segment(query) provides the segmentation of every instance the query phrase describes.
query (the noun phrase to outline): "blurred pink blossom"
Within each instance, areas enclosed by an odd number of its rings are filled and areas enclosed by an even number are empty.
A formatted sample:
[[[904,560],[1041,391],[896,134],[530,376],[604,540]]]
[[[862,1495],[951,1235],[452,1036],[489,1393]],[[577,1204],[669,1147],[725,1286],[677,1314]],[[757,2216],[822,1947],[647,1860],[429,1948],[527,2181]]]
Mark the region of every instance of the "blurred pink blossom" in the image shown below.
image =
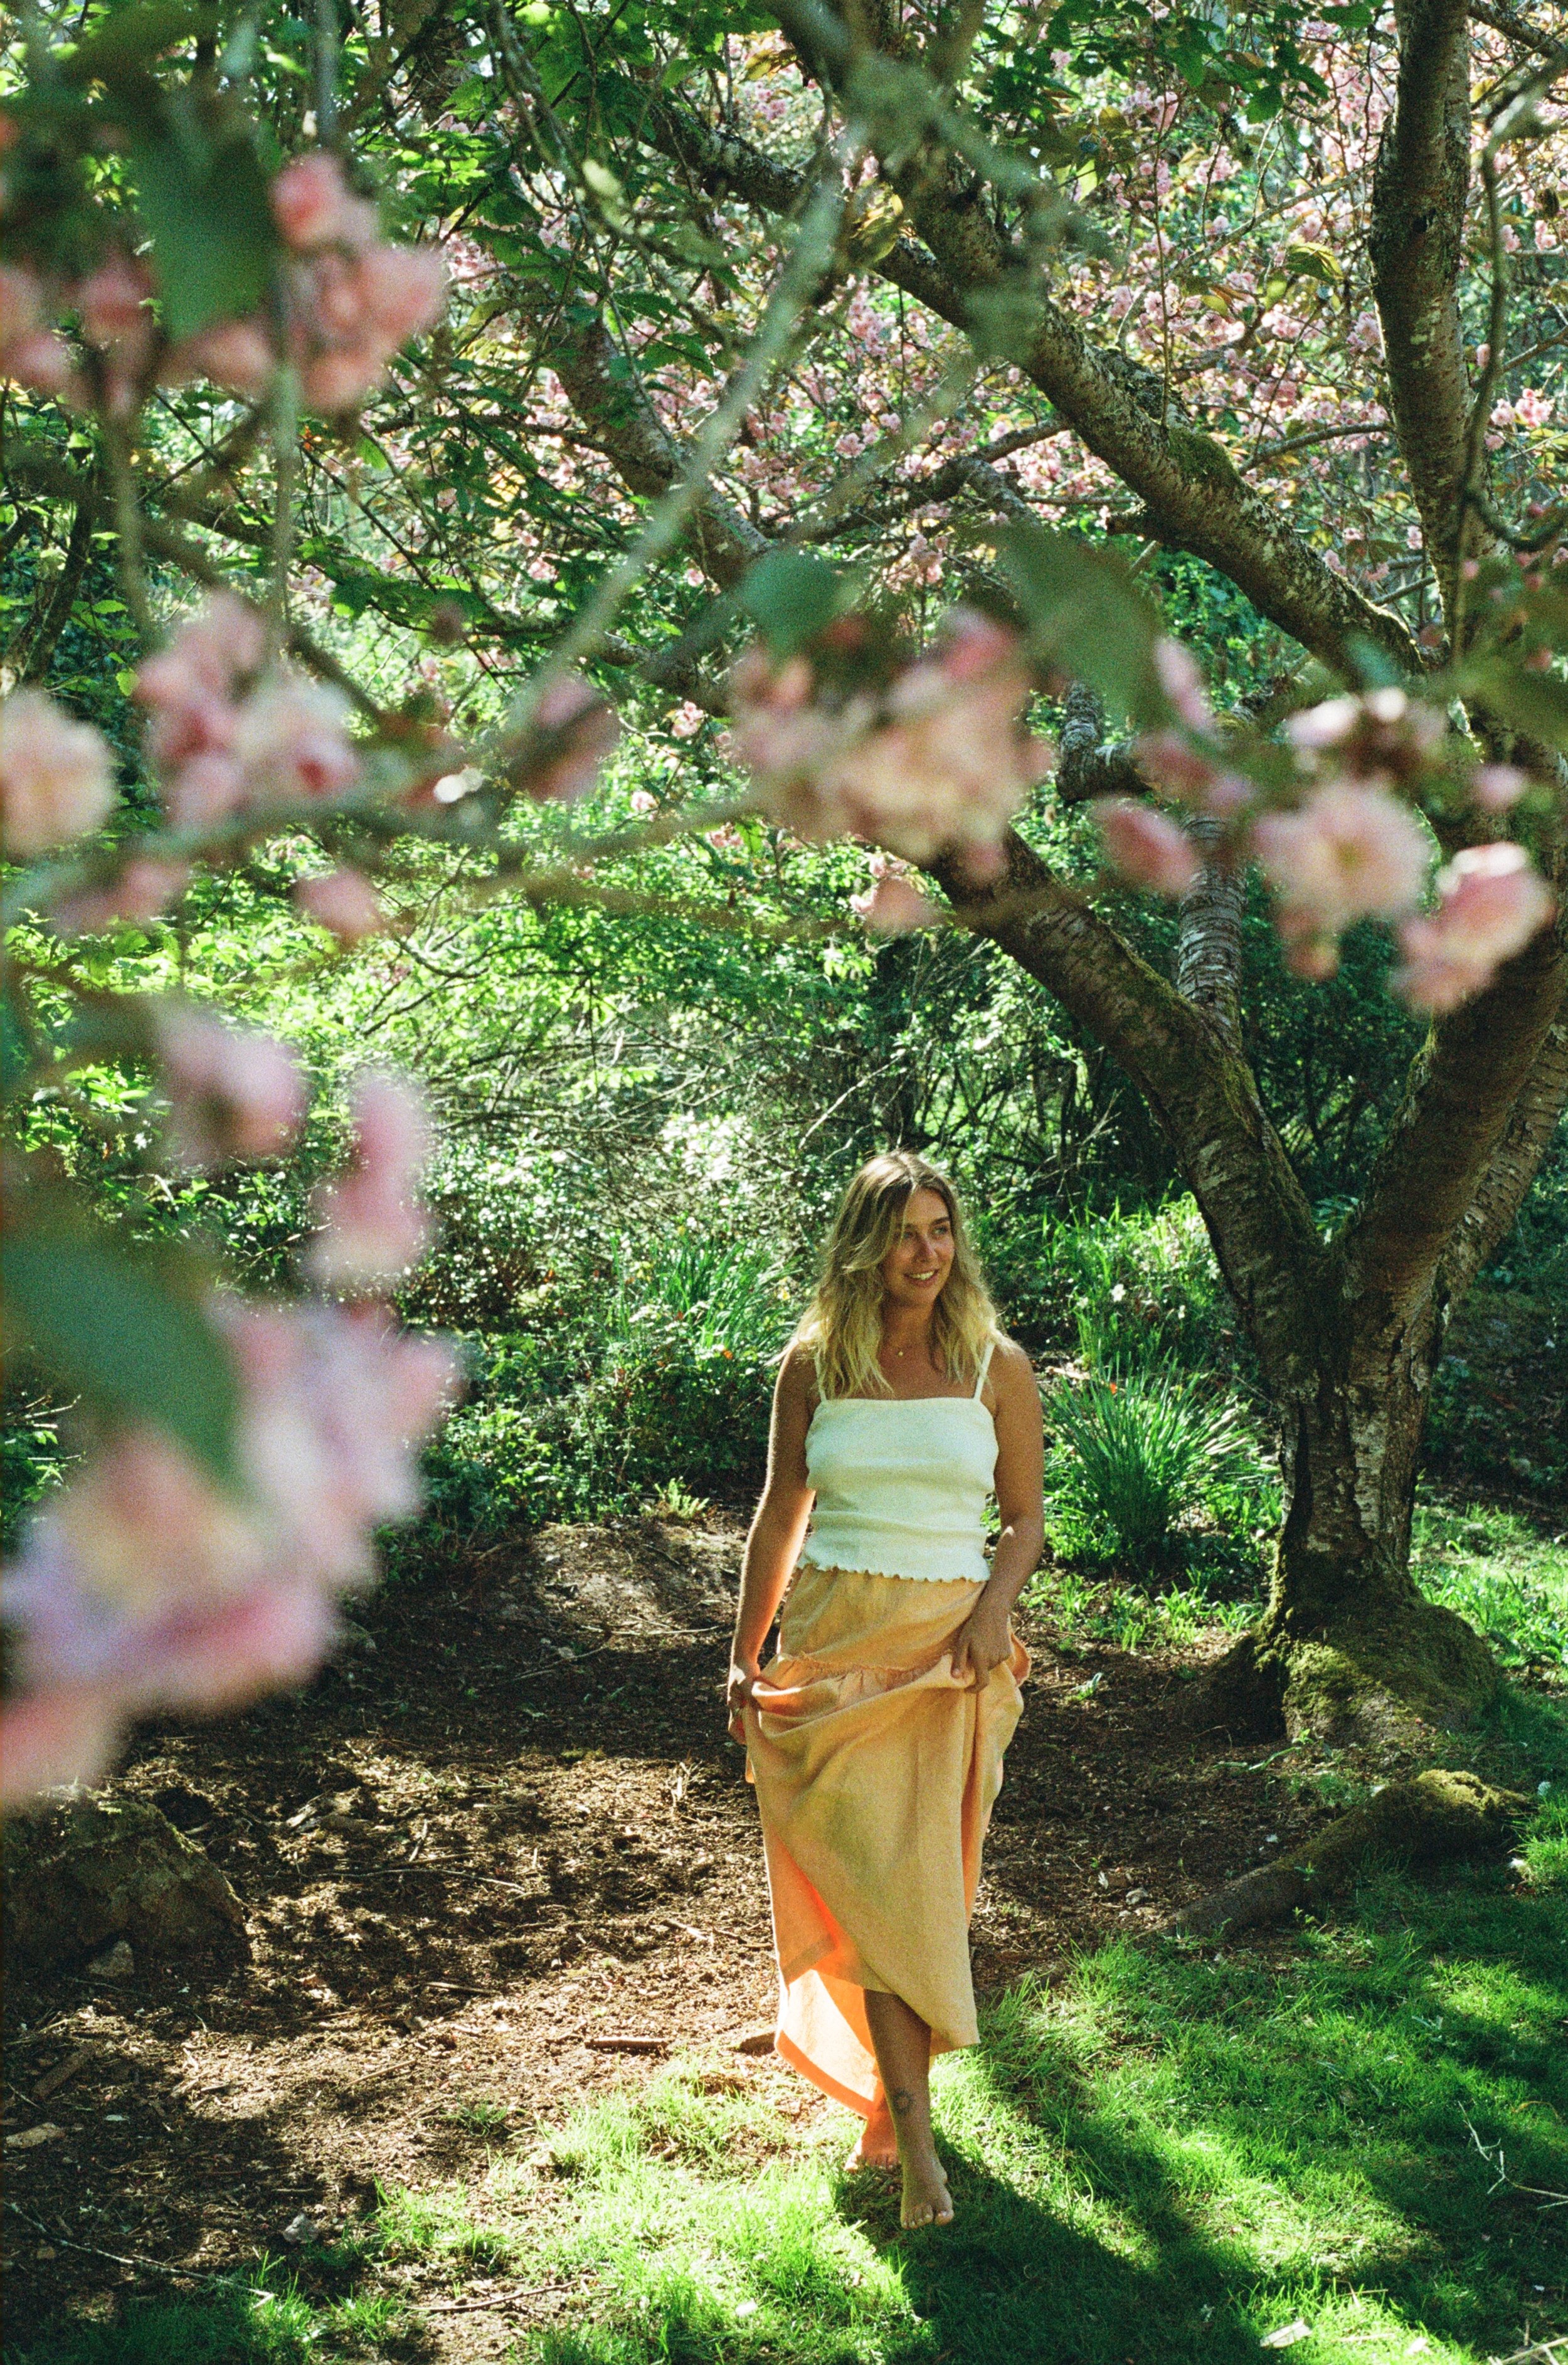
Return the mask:
[[[1514,420],[1530,429],[1541,427],[1550,422],[1554,408],[1554,399],[1533,388],[1526,388],[1513,405]]]
[[[260,1306],[218,1300],[213,1310],[235,1357],[241,1398],[237,1444],[242,1491],[227,1494],[174,1443],[149,1426],[122,1431],[71,1477],[32,1525],[0,1591],[0,1608],[14,1637],[19,1691],[5,1707],[6,1799],[17,1802],[49,1784],[94,1778],[103,1772],[125,1721],[149,1709],[214,1710],[310,1675],[335,1637],[337,1597],[371,1575],[375,1529],[418,1508],[417,1449],[454,1392],[453,1358],[440,1341],[400,1335],[383,1318],[325,1306]]]
[[[419,1180],[430,1153],[430,1128],[422,1100],[409,1085],[389,1075],[367,1073],[357,1080],[351,1100],[355,1140],[349,1170],[316,1192],[311,1209],[320,1227],[305,1261],[313,1278],[326,1286],[364,1293],[382,1290],[401,1276],[423,1253],[429,1239],[429,1223],[418,1196]]]
[[[658,799],[646,789],[639,788],[633,790],[630,799],[630,811],[643,818],[656,814],[659,810]]]
[[[543,695],[520,744],[510,757],[506,770],[512,783],[536,801],[576,801],[593,789],[604,765],[619,742],[620,723],[614,710],[588,680],[572,674],[550,686]]]
[[[939,908],[902,876],[879,879],[868,890],[849,898],[850,908],[872,934],[896,936],[938,924],[942,916]]]
[[[1278,925],[1287,944],[1338,937],[1353,920],[1371,915],[1395,916],[1411,910],[1419,899],[1430,859],[1428,841],[1411,809],[1381,789],[1349,780],[1332,781],[1309,792],[1296,811],[1262,813],[1252,824],[1251,844],[1279,897]]]
[[[1405,961],[1394,979],[1394,987],[1412,1005],[1439,1014],[1450,1011],[1485,987],[1498,965],[1515,955],[1553,917],[1555,900],[1522,846],[1504,841],[1461,850],[1438,876],[1439,903],[1433,914],[1408,920],[1398,933]]]
[[[257,1159],[277,1155],[289,1146],[303,1118],[308,1096],[304,1076],[295,1057],[279,1040],[259,1030],[238,1028],[192,1005],[165,1001],[155,1008],[154,1049],[170,1106],[169,1140],[181,1162],[197,1170],[230,1158]]]
[[[241,771],[246,801],[334,797],[355,783],[361,762],[347,734],[348,701],[337,689],[280,670],[263,681],[241,708],[232,748]]]
[[[300,911],[330,932],[342,945],[351,946],[386,928],[388,912],[372,881],[352,865],[297,881],[292,898]]]
[[[1179,896],[1194,884],[1201,869],[1200,858],[1191,840],[1178,824],[1152,806],[1130,799],[1103,798],[1092,801],[1090,810],[1102,833],[1107,860],[1118,876],[1129,884],[1168,896]]]
[[[1152,656],[1159,683],[1176,715],[1192,730],[1202,732],[1212,729],[1214,719],[1198,666],[1189,652],[1182,644],[1163,634],[1156,640]]]
[[[216,324],[172,346],[160,367],[160,379],[177,385],[203,377],[252,401],[264,393],[276,366],[276,355],[261,320],[248,318]]]
[[[88,889],[59,899],[49,908],[51,923],[62,935],[75,936],[97,933],[122,922],[145,926],[183,895],[191,877],[190,865],[141,855],[126,861],[115,879],[103,888]]]
[[[79,393],[73,360],[64,342],[47,324],[50,304],[44,286],[33,273],[20,266],[0,264],[0,379],[9,378],[39,392],[73,398]]]
[[[0,706],[0,832],[9,858],[31,857],[85,834],[105,821],[113,802],[113,760],[107,743],[93,725],[75,721],[43,690],[29,687],[16,690]]]
[[[274,180],[270,194],[274,218],[286,242],[297,252],[333,241],[361,249],[375,241],[378,226],[375,207],[351,193],[341,161],[330,151],[319,151],[295,157],[285,164]]]
[[[1472,776],[1471,790],[1473,800],[1484,812],[1502,812],[1513,807],[1529,784],[1528,776],[1517,767],[1502,763],[1489,763],[1479,766]]]
[[[1204,747],[1175,729],[1143,734],[1135,741],[1133,751],[1140,771],[1166,793],[1213,815],[1232,815],[1252,801],[1257,792],[1249,780],[1226,767],[1216,746]]]
[[[1014,633],[973,611],[957,611],[933,651],[904,667],[885,689],[855,689],[836,702],[817,700],[812,665],[801,656],[777,666],[761,647],[745,653],[731,676],[736,752],[757,779],[770,815],[806,839],[856,833],[917,862],[952,846],[974,876],[995,875],[1003,832],[1050,760],[1047,748],[1022,732],[1021,717],[1034,686]]]

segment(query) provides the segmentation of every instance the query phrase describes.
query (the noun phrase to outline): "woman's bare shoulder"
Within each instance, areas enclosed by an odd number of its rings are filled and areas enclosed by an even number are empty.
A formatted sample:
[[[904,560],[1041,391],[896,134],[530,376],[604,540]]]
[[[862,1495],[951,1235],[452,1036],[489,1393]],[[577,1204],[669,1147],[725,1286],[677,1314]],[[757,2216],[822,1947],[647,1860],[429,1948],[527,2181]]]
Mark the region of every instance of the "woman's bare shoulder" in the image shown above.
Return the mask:
[[[781,1397],[798,1398],[802,1401],[814,1400],[816,1394],[816,1370],[814,1354],[809,1345],[796,1341],[787,1349],[781,1360],[778,1387]]]
[[[1014,1395],[1034,1387],[1035,1380],[1032,1363],[1026,1352],[1016,1341],[1005,1334],[997,1333],[988,1376],[992,1386],[1001,1394]]]

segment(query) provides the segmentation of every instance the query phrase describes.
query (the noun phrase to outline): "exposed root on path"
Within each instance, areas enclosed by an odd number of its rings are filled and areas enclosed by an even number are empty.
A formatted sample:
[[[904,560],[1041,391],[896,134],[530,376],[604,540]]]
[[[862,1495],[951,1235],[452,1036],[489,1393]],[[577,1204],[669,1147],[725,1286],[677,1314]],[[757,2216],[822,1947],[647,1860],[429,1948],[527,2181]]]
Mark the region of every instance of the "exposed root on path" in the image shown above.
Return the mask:
[[[1392,1783],[1313,1835],[1309,1843],[1286,1859],[1256,1869],[1182,1910],[1164,1922],[1162,1933],[1206,1936],[1235,1932],[1286,1917],[1299,1909],[1316,1906],[1350,1884],[1359,1871],[1379,1859],[1416,1866],[1493,1855],[1506,1844],[1531,1803],[1520,1794],[1492,1788],[1469,1773],[1431,1769],[1412,1779]]]

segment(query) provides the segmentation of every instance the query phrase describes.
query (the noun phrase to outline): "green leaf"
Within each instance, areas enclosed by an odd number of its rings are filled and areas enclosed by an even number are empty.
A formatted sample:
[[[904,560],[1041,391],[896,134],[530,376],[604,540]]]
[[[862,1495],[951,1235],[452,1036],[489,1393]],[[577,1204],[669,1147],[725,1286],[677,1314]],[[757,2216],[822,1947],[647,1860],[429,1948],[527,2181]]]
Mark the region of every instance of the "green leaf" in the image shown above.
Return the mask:
[[[250,140],[243,132],[230,135],[209,148],[201,139],[180,140],[162,132],[137,143],[132,154],[141,217],[151,236],[153,266],[170,335],[181,340],[218,322],[255,311],[263,297],[277,246],[264,176]]]
[[[143,4],[118,9],[63,62],[63,76],[73,84],[97,80],[112,84],[129,73],[140,73],[156,56],[191,37],[216,29],[218,11],[212,6],[192,5],[192,0],[143,0]]]
[[[1532,738],[1568,751],[1568,682],[1555,673],[1538,671],[1495,660],[1476,668],[1473,678],[1482,700],[1506,721]]]
[[[1138,723],[1163,720],[1167,708],[1155,674],[1152,652],[1160,628],[1157,613],[1119,559],[1070,536],[1020,523],[1007,529],[998,541],[999,561],[1021,604],[1037,653],[1057,670],[1088,683],[1114,709]]]
[[[843,605],[846,588],[835,569],[823,557],[801,550],[783,549],[769,553],[750,566],[738,590],[738,602],[777,657],[788,657],[832,622]]]
[[[1306,276],[1327,286],[1338,286],[1346,276],[1340,260],[1331,248],[1317,242],[1299,241],[1287,245],[1285,259],[1287,271],[1293,276]]]
[[[29,1069],[31,1055],[27,1037],[17,1012],[7,997],[0,1005],[0,1090],[7,1099]]]
[[[180,1279],[145,1256],[126,1250],[106,1234],[62,1226],[13,1237],[1,1260],[9,1344],[28,1349],[62,1384],[79,1392],[115,1418],[152,1421],[181,1444],[222,1485],[239,1484],[233,1443],[241,1394],[230,1348]]]

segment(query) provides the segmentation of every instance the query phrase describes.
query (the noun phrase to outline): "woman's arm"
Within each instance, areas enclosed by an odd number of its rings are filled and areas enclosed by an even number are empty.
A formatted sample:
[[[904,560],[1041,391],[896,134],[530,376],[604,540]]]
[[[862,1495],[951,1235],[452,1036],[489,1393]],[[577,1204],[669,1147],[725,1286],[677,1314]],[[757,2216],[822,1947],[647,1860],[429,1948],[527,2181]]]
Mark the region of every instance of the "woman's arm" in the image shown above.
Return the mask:
[[[771,1422],[767,1482],[746,1541],[727,1691],[730,1732],[736,1740],[745,1737],[739,1717],[759,1673],[760,1653],[798,1556],[814,1496],[807,1479],[805,1440],[811,1416],[813,1373],[809,1351],[796,1348],[785,1358],[776,1386]]]
[[[1009,1655],[1009,1613],[1039,1562],[1044,1543],[1043,1495],[1043,1428],[1039,1392],[1027,1357],[1012,1340],[999,1341],[991,1367],[995,1396],[994,1418],[998,1442],[995,1486],[1002,1526],[989,1580],[955,1644],[952,1664],[956,1676],[971,1675],[977,1686],[985,1684],[993,1667]]]

